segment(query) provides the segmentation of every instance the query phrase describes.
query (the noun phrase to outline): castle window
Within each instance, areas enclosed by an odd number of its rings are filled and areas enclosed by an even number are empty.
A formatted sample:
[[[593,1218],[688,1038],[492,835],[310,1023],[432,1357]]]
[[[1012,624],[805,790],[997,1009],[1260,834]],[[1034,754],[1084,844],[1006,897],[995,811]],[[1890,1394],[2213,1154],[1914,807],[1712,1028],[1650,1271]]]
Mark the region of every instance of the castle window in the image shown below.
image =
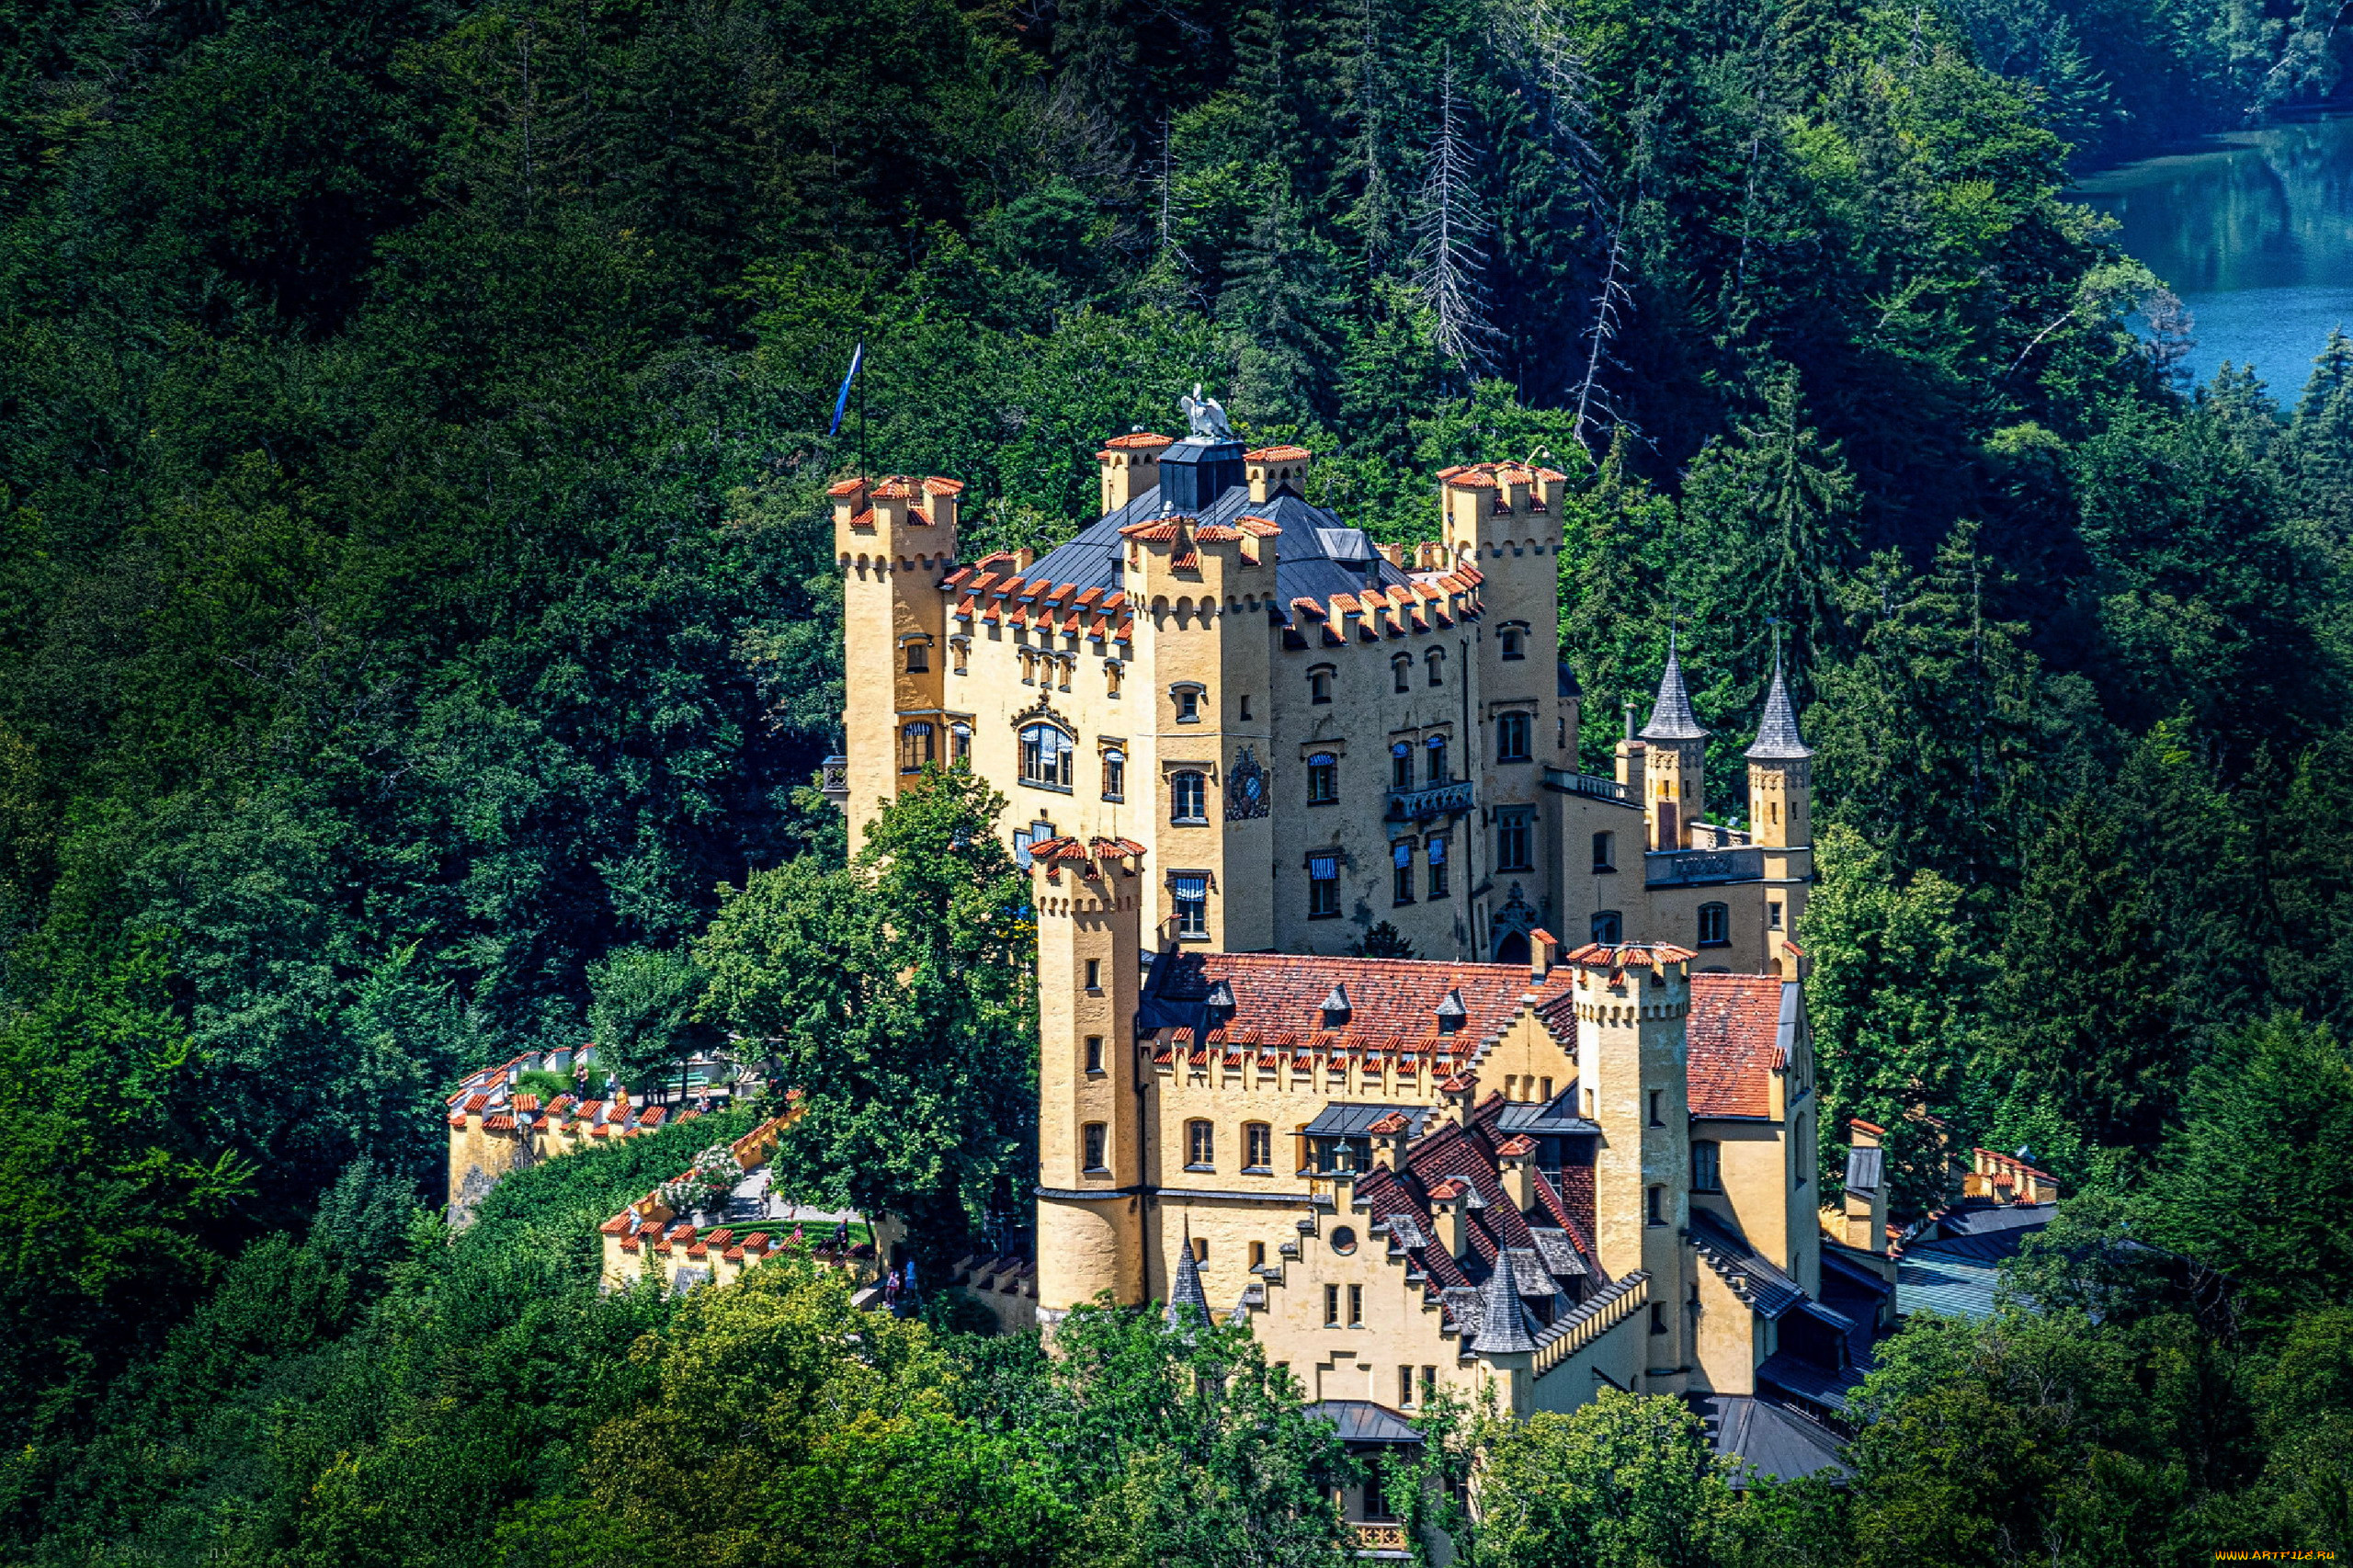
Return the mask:
[[[1022,684],[1035,684],[1035,654],[1029,650],[1024,647],[1018,654]]]
[[[1108,749],[1102,755],[1102,796],[1105,800],[1117,801],[1124,800],[1124,753],[1117,749]]]
[[[1263,1267],[1265,1263],[1265,1244],[1263,1240],[1254,1240],[1248,1244],[1248,1267],[1254,1271]]]
[[[1324,1288],[1325,1324],[1327,1327],[1342,1327],[1340,1320],[1340,1287],[1336,1284],[1327,1284]]]
[[[1361,1326],[1363,1323],[1363,1285],[1352,1283],[1347,1286],[1347,1323],[1350,1327]],[[1350,1251],[1354,1250],[1352,1238]]]
[[[1412,655],[1401,653],[1392,659],[1393,691],[1400,694],[1408,693],[1411,688]]]
[[[953,674],[962,676],[968,673],[969,641],[959,637],[950,642],[951,669]]]
[[[1336,783],[1337,759],[1335,754],[1324,753],[1312,755],[1307,761],[1308,788],[1307,804],[1321,805],[1336,803],[1338,799]]]
[[[934,725],[919,722],[906,724],[902,731],[902,771],[908,773],[917,772],[935,760],[935,737]]]
[[[1620,912],[1614,910],[1603,910],[1596,913],[1591,919],[1590,938],[1595,943],[1615,945],[1622,940],[1622,916]]]
[[[1084,1125],[1082,1137],[1084,1167],[1088,1174],[1108,1174],[1107,1149],[1108,1142],[1106,1123],[1093,1122]]]
[[[1392,789],[1401,790],[1411,789],[1413,782],[1413,748],[1409,743],[1400,741],[1392,745]]]
[[[1774,931],[1783,930],[1783,904],[1780,901],[1775,900],[1768,902],[1768,929]]]
[[[1244,1131],[1245,1153],[1245,1172],[1250,1174],[1271,1174],[1272,1134],[1270,1125],[1263,1122],[1251,1122],[1245,1125]]]
[[[1099,1074],[1104,1071],[1103,1062],[1102,1038],[1098,1036],[1087,1036],[1085,1040],[1085,1071],[1091,1074]]]
[[[1443,687],[1443,676],[1444,653],[1442,649],[1433,648],[1424,656],[1428,686],[1432,687]]]
[[[1198,1119],[1187,1122],[1188,1170],[1206,1171],[1214,1169],[1213,1150],[1213,1124],[1207,1120]]]
[[[1532,852],[1532,818],[1526,807],[1499,812],[1496,821],[1496,871],[1525,871],[1533,869]]]
[[[1399,906],[1415,903],[1414,883],[1414,848],[1409,842],[1400,842],[1392,846],[1392,902]]]
[[[1207,823],[1205,776],[1199,772],[1187,770],[1171,775],[1171,822],[1179,824],[1202,824]]]
[[[1422,1369],[1421,1387],[1422,1391],[1422,1398],[1426,1402],[1435,1398],[1438,1387],[1437,1381],[1437,1368],[1433,1365],[1425,1365]]]
[[[1340,915],[1337,856],[1324,855],[1311,858],[1308,864],[1310,893],[1308,914],[1309,919],[1336,918]]]
[[[971,724],[960,722],[950,726],[950,740],[951,760],[957,762],[969,762],[972,732]]]
[[[1525,658],[1524,645],[1525,629],[1518,626],[1506,625],[1500,630],[1499,636],[1501,646],[1500,657],[1504,660],[1520,660]]]
[[[1308,677],[1312,704],[1330,704],[1333,699],[1333,684],[1335,672],[1329,666],[1310,670]]]
[[[1653,1302],[1650,1307],[1649,1323],[1649,1332],[1654,1335],[1664,1335],[1668,1332],[1664,1302]]]
[[[1169,882],[1177,930],[1179,937],[1202,938],[1209,935],[1206,915],[1208,876],[1202,873],[1173,874]]]
[[[1195,723],[1200,721],[1199,706],[1204,688],[1192,685],[1181,685],[1171,688],[1171,695],[1175,707],[1175,722],[1181,723]]]
[[[908,642],[905,646],[905,668],[908,673],[928,673],[927,644],[920,641]]]
[[[1329,1244],[1336,1255],[1344,1256],[1350,1256],[1357,1250],[1358,1239],[1353,1228],[1346,1225],[1335,1226],[1329,1236]]]
[[[1729,907],[1722,903],[1709,903],[1699,906],[1697,920],[1697,942],[1701,947],[1729,945]]]
[[[1718,1142],[1702,1141],[1692,1142],[1693,1187],[1695,1190],[1711,1192],[1722,1191],[1721,1163],[1721,1146]]]
[[[1432,838],[1427,842],[1426,856],[1427,869],[1427,896],[1432,899],[1441,899],[1449,896],[1448,842],[1445,838]]]
[[[1648,1226],[1657,1227],[1665,1225],[1665,1189],[1664,1186],[1652,1186],[1646,1188],[1645,1221]]]
[[[1074,744],[1070,735],[1051,725],[1035,723],[1020,731],[1020,777],[1024,784],[1067,792],[1072,786]]]
[[[1249,696],[1245,694],[1238,698],[1238,719],[1244,722],[1252,720],[1251,701]]]
[[[1595,873],[1614,872],[1614,832],[1595,832],[1591,836],[1592,869]]]
[[[1398,1403],[1401,1407],[1412,1407],[1415,1403],[1414,1395],[1414,1367],[1410,1365],[1400,1365],[1397,1369]]]
[[[1427,757],[1427,776],[1428,783],[1435,784],[1449,781],[1450,776],[1447,747],[1447,738],[1442,736],[1430,736],[1424,744]]]
[[[1106,662],[1105,670],[1108,697],[1114,699],[1120,698],[1123,666],[1117,660]]]
[[[1017,867],[1027,870],[1032,864],[1030,849],[1033,845],[1045,842],[1057,835],[1052,825],[1050,822],[1040,821],[1015,831],[1013,837],[1014,857]]]
[[[1530,761],[1529,722],[1530,716],[1526,712],[1511,711],[1497,715],[1497,760],[1502,763]]]
[[[1100,990],[1100,960],[1088,958],[1086,961],[1086,988],[1091,992]]]
[[[1648,1092],[1648,1124],[1654,1127],[1663,1127],[1665,1123],[1663,1113],[1663,1090],[1654,1089]]]

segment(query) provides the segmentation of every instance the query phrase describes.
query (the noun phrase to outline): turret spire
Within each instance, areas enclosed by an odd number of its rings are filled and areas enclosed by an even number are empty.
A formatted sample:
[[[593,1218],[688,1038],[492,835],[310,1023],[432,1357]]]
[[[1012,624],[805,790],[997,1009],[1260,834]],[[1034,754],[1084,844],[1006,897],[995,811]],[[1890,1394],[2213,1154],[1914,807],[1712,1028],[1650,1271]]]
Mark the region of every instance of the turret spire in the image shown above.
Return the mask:
[[[1176,1275],[1165,1311],[1165,1324],[1171,1331],[1183,1332],[1196,1322],[1206,1325],[1211,1320],[1211,1311],[1189,1235],[1188,1220],[1184,1230]]]
[[[1813,755],[1802,740],[1794,710],[1786,687],[1779,651],[1777,644],[1774,671],[1755,743],[1745,754],[1747,759],[1764,761],[1805,759]]]
[[[1649,722],[1640,733],[1643,740],[1682,741],[1706,738],[1711,733],[1699,723],[1692,708],[1681,666],[1674,633],[1671,630],[1669,657],[1660,683]]]
[[[1479,1324],[1472,1347],[1477,1353],[1489,1355],[1528,1352],[1536,1348],[1529,1317],[1520,1298],[1510,1251],[1498,1246],[1494,1270],[1481,1292]]]

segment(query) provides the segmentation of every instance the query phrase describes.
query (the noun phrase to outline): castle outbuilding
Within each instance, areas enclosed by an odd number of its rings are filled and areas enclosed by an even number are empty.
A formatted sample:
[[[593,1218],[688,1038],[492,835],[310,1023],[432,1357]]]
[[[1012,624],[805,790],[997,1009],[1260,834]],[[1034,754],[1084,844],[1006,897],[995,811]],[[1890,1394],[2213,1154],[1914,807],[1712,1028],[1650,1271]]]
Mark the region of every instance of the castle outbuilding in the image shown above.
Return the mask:
[[[1177,948],[1344,953],[1385,922],[1421,957],[1526,963],[1538,927],[1606,943],[1635,938],[1689,946],[1700,970],[1796,974],[1790,941],[1811,878],[1809,757],[1779,669],[1748,755],[1749,827],[1711,822],[1704,784],[1708,731],[1693,710],[1679,658],[1670,658],[1646,724],[1618,744],[1613,778],[1581,773],[1575,750],[1582,697],[1559,651],[1562,472],[1496,461],[1440,471],[1438,537],[1409,546],[1381,545],[1302,494],[1312,453],[1294,445],[1246,449],[1212,418],[1183,440],[1143,431],[1110,438],[1098,453],[1102,515],[1057,550],[960,559],[960,482],[937,477],[846,478],[831,489],[837,562],[845,576],[846,747],[826,776],[858,840],[882,803],[932,765],[967,764],[1012,802],[1000,827],[1019,859],[1051,838],[1130,840],[1154,867],[1142,924]]]

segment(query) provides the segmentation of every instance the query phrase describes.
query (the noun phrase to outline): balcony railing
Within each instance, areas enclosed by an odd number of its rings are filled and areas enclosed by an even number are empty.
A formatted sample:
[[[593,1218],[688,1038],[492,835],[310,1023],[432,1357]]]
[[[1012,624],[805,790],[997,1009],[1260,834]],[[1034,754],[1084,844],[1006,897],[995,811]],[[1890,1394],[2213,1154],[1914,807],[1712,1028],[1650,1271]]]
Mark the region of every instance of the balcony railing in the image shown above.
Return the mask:
[[[847,801],[849,792],[847,778],[847,759],[846,756],[832,756],[824,758],[821,766],[820,789],[824,797],[838,807]]]
[[[1562,792],[1574,793],[1630,805],[1633,803],[1629,787],[1613,779],[1551,767],[1544,768],[1544,779],[1547,786]]]
[[[1764,854],[1758,847],[1648,852],[1645,856],[1645,881],[1648,886],[1689,886],[1757,880],[1764,876]]]
[[[1410,1551],[1404,1525],[1401,1522],[1383,1523],[1350,1521],[1347,1526],[1353,1549],[1359,1553],[1403,1553]]]
[[[1392,821],[1423,822],[1443,815],[1466,813],[1472,810],[1473,801],[1473,785],[1469,779],[1448,782],[1413,790],[1392,790],[1387,818]]]

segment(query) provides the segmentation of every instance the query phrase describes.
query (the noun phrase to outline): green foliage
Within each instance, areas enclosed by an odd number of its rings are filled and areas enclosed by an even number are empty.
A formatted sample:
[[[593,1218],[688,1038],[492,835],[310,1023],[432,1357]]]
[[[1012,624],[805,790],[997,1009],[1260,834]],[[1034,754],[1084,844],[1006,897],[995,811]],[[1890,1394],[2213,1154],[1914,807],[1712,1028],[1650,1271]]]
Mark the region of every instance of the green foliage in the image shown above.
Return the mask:
[[[1711,1455],[1699,1421],[1679,1399],[1634,1395],[1605,1386],[1591,1402],[1568,1415],[1540,1412],[1523,1421],[1491,1416],[1483,1431],[1486,1461],[1481,1483],[1481,1517],[1471,1558],[1483,1568],[1602,1568],[1606,1564],[1637,1563],[1663,1568],[1699,1568],[1715,1561],[1728,1533],[1733,1503],[1723,1462]]]
[[[685,950],[634,948],[612,952],[588,968],[591,1001],[586,1022],[597,1050],[597,1061],[633,1088],[658,1094],[683,1073],[683,1062],[697,1051],[722,1043],[721,1031],[696,1019],[708,981]]]
[[[932,770],[886,805],[847,868],[827,871],[804,859],[753,875],[742,890],[729,892],[694,954],[710,977],[704,1011],[741,1035],[766,1042],[786,1083],[805,1092],[812,1108],[790,1132],[780,1158],[794,1188],[907,1217],[929,1244],[955,1247],[969,1218],[1011,1210],[1015,1184],[1034,1165],[1036,1115],[1035,927],[1028,884],[995,831],[1006,801],[961,767]]]

